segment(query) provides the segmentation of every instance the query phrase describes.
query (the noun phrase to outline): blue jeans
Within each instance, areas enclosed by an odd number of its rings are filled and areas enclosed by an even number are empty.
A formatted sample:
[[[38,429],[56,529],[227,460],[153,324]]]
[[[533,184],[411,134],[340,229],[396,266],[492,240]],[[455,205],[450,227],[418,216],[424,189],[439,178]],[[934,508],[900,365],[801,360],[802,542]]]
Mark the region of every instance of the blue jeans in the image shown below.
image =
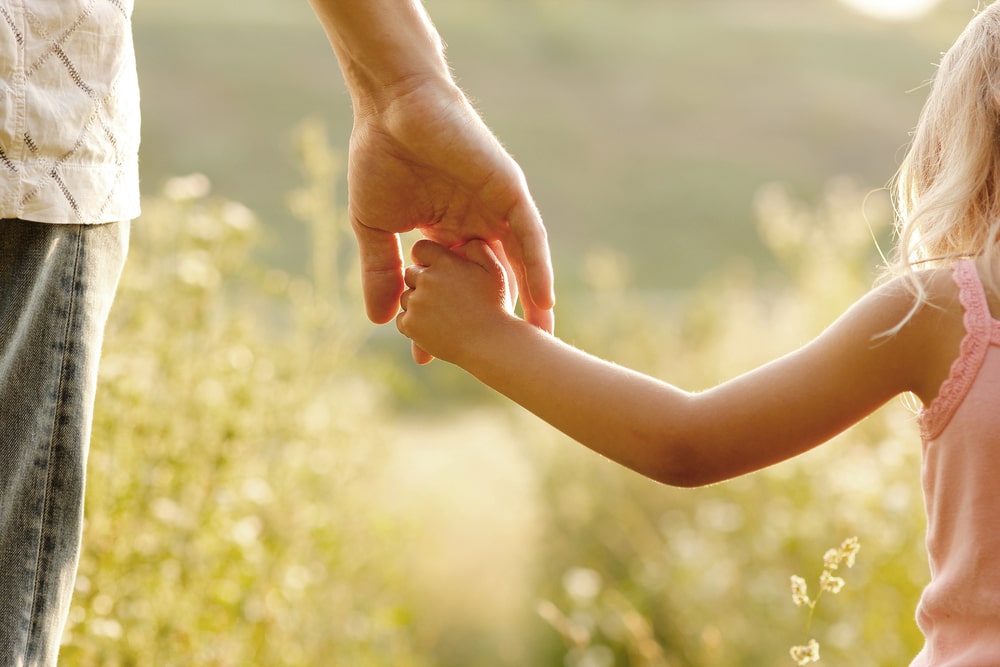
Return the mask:
[[[85,474],[97,377],[97,368],[106,320],[123,266],[128,243],[129,222],[94,225],[53,225],[15,220],[0,220],[0,664],[4,667],[31,667],[55,665],[75,582],[81,542]]]

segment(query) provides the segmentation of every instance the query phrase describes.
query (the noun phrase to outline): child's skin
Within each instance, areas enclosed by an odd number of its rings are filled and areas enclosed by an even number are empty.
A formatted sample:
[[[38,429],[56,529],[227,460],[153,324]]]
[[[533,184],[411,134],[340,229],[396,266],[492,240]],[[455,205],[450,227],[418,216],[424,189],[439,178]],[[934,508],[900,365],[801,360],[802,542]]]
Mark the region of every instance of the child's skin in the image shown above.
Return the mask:
[[[407,268],[397,327],[429,354],[459,366],[589,448],[657,481],[676,486],[704,485],[747,473],[792,457],[821,444],[858,421],[901,392],[913,392],[926,406],[933,400],[957,356],[964,333],[961,308],[949,269],[918,274],[929,295],[928,302],[893,336],[879,336],[903,321],[915,299],[898,279],[869,292],[818,337],[796,351],[704,392],[692,393],[597,358],[564,343],[513,315],[504,270],[488,244],[474,240],[456,252],[422,239],[411,250],[415,264]]]

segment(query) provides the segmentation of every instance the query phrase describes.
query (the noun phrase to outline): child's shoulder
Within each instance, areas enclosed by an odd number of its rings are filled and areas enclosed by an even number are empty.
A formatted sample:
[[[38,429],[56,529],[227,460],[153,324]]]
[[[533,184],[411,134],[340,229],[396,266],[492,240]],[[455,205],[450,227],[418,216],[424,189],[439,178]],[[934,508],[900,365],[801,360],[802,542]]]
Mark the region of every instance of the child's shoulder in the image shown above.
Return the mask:
[[[960,307],[958,283],[955,278],[956,264],[954,263],[939,267],[917,270],[908,275],[897,275],[872,290],[886,301],[911,308],[922,296],[923,306],[938,310]]]
[[[895,278],[886,285],[892,298],[914,302],[916,295],[915,287],[922,289],[924,295],[922,307],[929,312],[936,311],[938,317],[961,320],[964,316],[965,309],[971,307],[979,308],[985,304],[989,316],[1000,320],[1000,295],[990,286],[994,283],[988,276],[1000,274],[1000,267],[991,269],[984,258],[959,260],[937,268],[918,271],[910,278],[903,276]]]
[[[874,292],[889,312],[905,313],[900,322],[906,321],[894,334],[905,340],[915,368],[919,369],[916,393],[926,406],[936,397],[942,383],[949,377],[953,363],[958,358],[966,332],[959,284],[956,280],[956,265],[949,265],[917,271],[910,276],[899,276],[876,288]]]

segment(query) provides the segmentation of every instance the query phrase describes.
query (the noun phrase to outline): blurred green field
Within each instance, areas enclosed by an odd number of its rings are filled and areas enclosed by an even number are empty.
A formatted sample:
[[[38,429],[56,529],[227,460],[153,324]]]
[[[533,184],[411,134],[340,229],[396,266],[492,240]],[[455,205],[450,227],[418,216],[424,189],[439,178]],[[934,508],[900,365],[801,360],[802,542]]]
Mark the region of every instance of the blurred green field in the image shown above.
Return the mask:
[[[143,209],[106,339],[89,472],[85,548],[60,664],[73,666],[464,667],[748,667],[791,664],[788,648],[816,637],[826,665],[899,667],[914,656],[922,643],[912,615],[927,574],[919,480],[920,446],[912,411],[898,400],[816,452],[732,482],[694,490],[664,488],[595,456],[441,362],[419,370],[407,361],[407,342],[363,320],[352,240],[344,218],[342,159],[350,126],[350,105],[328,46],[305,2],[139,0],[135,16],[144,105]],[[885,196],[865,197],[893,173],[925,93],[919,88],[975,2],[945,0],[937,13],[917,23],[878,23],[850,14],[833,0],[670,0],[428,0],[460,81],[525,170],[551,233],[560,290],[559,335],[583,349],[693,390],[708,386],[798,346],[823,328],[871,284],[877,259],[870,235],[887,238],[891,218]],[[814,594],[824,551],[855,534],[863,548],[841,594],[824,598],[807,633],[804,610],[793,606],[788,577],[802,574]]]
[[[829,178],[848,173],[870,188],[884,186],[895,170],[925,94],[920,88],[976,3],[969,0],[946,0],[937,12],[916,23],[882,23],[854,15],[834,0],[688,1],[431,0],[426,4],[446,41],[456,75],[492,127],[522,165],[547,223],[563,290],[579,287],[578,261],[591,247],[608,246],[632,257],[638,285],[645,289],[686,287],[738,255],[766,264],[769,256],[754,234],[751,211],[754,193],[764,184],[780,180],[803,197],[815,197]],[[135,15],[144,112],[143,185],[154,193],[168,176],[198,171],[207,174],[220,192],[244,201],[264,217],[270,235],[263,252],[277,265],[293,269],[304,262],[304,229],[289,218],[283,197],[298,179],[290,144],[290,131],[303,117],[317,115],[328,125],[334,146],[345,149],[350,126],[350,105],[325,38],[304,0],[245,0],[236,5],[210,5],[192,0],[142,0]]]
[[[912,611],[927,576],[919,482],[919,447],[913,415],[897,400],[821,450],[729,483],[693,490],[660,487],[575,445],[536,419],[478,387],[456,368],[437,362],[417,375],[374,342],[362,317],[356,267],[350,262],[301,275],[272,268],[253,258],[264,233],[257,217],[241,203],[206,194],[199,178],[170,181],[163,194],[147,198],[105,342],[89,469],[84,553],[60,663],[67,666],[469,667],[748,667],[789,664],[788,648],[816,637],[826,664],[877,667],[904,665],[921,646]],[[787,276],[781,287],[745,266],[728,269],[666,307],[654,307],[628,283],[629,259],[606,249],[586,255],[585,308],[563,308],[562,335],[585,349],[696,390],[792,348],[814,334],[864,289],[871,279],[871,238],[852,205],[864,192],[847,181],[834,181],[817,202],[799,202],[777,187],[758,200],[755,228]],[[823,552],[856,534],[863,550],[842,594],[823,600],[808,631],[803,611],[791,603],[789,575],[805,576],[814,596]],[[338,256],[337,245],[351,243],[343,216],[323,193],[332,173],[311,169],[295,201],[324,224],[314,229],[321,256]],[[315,125],[303,134],[308,165],[330,165]],[[883,231],[889,220],[883,207],[871,224]]]

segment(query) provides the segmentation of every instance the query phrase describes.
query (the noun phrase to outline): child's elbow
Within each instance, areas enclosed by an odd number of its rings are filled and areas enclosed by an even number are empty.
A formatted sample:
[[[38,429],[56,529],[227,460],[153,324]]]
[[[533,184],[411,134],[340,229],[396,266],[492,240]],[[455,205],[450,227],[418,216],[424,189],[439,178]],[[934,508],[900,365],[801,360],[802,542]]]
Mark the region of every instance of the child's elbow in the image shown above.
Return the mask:
[[[684,488],[693,488],[709,485],[722,480],[726,477],[712,465],[699,455],[702,448],[690,443],[679,444],[675,441],[668,446],[662,448],[665,452],[663,456],[659,457],[657,465],[646,474],[654,480],[668,486]]]
[[[648,460],[653,463],[644,473],[659,483],[675,487],[691,488],[709,485],[723,480],[730,476],[727,472],[728,463],[716,454],[719,450],[714,424],[719,420],[714,411],[700,401],[700,395],[686,394],[682,400],[675,402],[669,412],[669,419],[658,420],[643,432],[637,434],[646,446],[645,451],[653,454]]]
[[[654,480],[665,485],[681,488],[695,488],[710,485],[721,480],[713,475],[707,474],[703,471],[690,468],[691,467],[677,468],[671,467],[670,469],[659,471],[652,477]]]

